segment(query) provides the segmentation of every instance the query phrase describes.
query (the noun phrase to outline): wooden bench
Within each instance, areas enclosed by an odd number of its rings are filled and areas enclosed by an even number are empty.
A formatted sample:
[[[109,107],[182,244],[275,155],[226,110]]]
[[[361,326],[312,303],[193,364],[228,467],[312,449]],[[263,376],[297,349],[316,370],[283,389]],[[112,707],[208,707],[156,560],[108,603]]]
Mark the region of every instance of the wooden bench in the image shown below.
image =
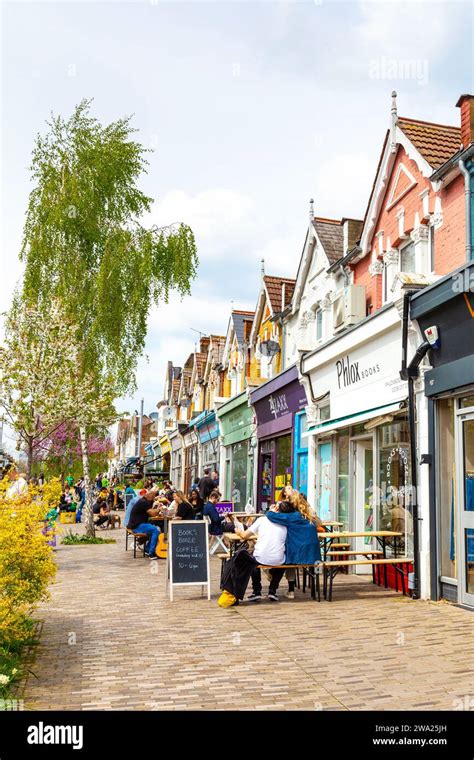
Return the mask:
[[[137,533],[127,527],[126,530],[126,551],[128,551],[128,540],[129,536],[133,536],[133,555],[135,559],[136,557],[137,545],[140,546],[144,545],[142,549],[143,553],[143,557],[145,557],[145,545],[149,539],[149,535],[145,533]]]
[[[342,568],[360,565],[371,566],[373,582],[375,583],[375,567],[378,566],[386,567],[388,565],[394,566],[396,573],[396,589],[398,592],[398,574],[401,578],[401,589],[404,595],[406,595],[404,582],[407,577],[407,572],[398,566],[412,564],[413,559],[405,557],[394,557],[392,558],[382,558],[358,560],[342,560],[326,561],[323,563],[324,573],[324,596],[328,601],[332,601],[333,579]],[[329,579],[329,590],[328,587],[328,577]]]

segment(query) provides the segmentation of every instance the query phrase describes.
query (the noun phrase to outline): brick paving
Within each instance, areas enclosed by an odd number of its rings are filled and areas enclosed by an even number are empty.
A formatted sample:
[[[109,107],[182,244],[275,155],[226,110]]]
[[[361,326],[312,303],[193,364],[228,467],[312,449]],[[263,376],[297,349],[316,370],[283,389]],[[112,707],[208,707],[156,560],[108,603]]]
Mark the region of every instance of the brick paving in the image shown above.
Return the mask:
[[[245,603],[223,611],[217,604],[220,561],[212,557],[213,590],[211,603],[195,588],[178,588],[172,604],[165,595],[165,561],[152,563],[124,551],[124,530],[114,530],[101,535],[117,538],[117,545],[58,546],[56,556],[60,570],[51,589],[51,599],[37,613],[42,622],[42,634],[24,696],[26,709],[97,710],[199,710],[203,709],[320,710],[453,709],[456,700],[474,696],[473,613],[444,602],[412,601],[390,590],[374,587],[368,577],[338,576],[335,581],[334,601],[317,603],[297,590],[295,601],[282,597],[280,602]]]

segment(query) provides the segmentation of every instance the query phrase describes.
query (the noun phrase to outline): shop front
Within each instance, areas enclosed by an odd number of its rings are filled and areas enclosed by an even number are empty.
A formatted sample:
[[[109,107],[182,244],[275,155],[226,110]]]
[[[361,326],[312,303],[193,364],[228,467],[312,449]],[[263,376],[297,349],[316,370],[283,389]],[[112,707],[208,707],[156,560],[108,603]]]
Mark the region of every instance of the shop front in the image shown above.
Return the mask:
[[[192,422],[183,432],[184,454],[184,486],[183,490],[185,494],[189,494],[192,485],[198,477],[198,437]]]
[[[196,431],[198,439],[198,475],[201,476],[205,469],[214,470],[218,471],[219,455],[219,425],[217,420],[215,411],[204,411],[195,418],[192,423]]]
[[[170,474],[171,456],[171,445],[167,435],[166,434],[159,439],[159,445],[161,453],[161,461],[160,465],[162,472]]]
[[[248,404],[248,397],[245,391],[219,407],[217,414],[221,431],[220,483],[224,499],[233,501],[235,511],[242,511],[252,497],[253,485],[254,451],[256,440],[254,434],[253,410]]]
[[[395,306],[390,306],[321,348],[303,357],[301,369],[310,402],[307,408],[309,425],[302,437],[307,439],[309,448],[308,481],[314,487],[309,489],[309,498],[322,520],[335,520],[343,523],[343,529],[359,532],[369,532],[373,530],[395,530],[403,533],[402,550],[411,553],[413,538],[410,437],[406,404],[407,384],[400,379],[402,344],[400,315]],[[370,536],[357,538],[353,548],[363,552],[372,541]]]
[[[307,470],[304,458],[307,453],[300,431],[300,440],[295,434],[297,415],[300,415],[298,427],[301,432],[305,424],[302,414],[307,403],[304,390],[298,379],[298,372],[296,366],[292,366],[252,392],[250,396],[250,401],[255,411],[257,426],[258,456],[256,486],[256,503],[258,511],[265,511],[277,500],[284,485],[295,484],[295,469],[304,474]],[[298,461],[294,460],[297,451]]]
[[[439,336],[439,346],[429,352],[430,368],[424,373],[424,391],[428,400],[428,448],[430,529],[431,593],[433,599],[445,598],[474,609],[474,264],[470,263],[457,272],[411,298],[411,318],[416,321],[424,338],[436,328]]]

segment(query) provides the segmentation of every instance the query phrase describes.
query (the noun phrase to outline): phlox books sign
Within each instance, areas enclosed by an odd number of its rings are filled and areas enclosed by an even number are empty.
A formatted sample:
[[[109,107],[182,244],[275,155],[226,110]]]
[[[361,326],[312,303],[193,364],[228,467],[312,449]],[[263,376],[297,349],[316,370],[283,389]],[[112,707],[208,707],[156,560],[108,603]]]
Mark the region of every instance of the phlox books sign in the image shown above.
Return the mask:
[[[401,330],[397,327],[377,336],[371,340],[350,348],[318,368],[312,374],[313,387],[320,393],[329,390],[331,418],[337,418],[403,400],[407,394],[407,384],[400,379],[401,355]]]

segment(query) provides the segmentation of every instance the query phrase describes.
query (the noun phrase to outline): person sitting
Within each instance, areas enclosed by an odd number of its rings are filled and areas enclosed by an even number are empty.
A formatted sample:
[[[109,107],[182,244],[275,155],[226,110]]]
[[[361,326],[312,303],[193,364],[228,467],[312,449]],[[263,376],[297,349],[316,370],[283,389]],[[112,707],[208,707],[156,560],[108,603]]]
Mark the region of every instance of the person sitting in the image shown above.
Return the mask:
[[[110,527],[111,523],[111,513],[110,508],[108,503],[102,500],[99,510],[99,516],[95,523],[95,527],[99,527],[103,529]]]
[[[124,521],[124,527],[127,529],[132,509],[139,500],[141,498],[147,493],[146,489],[141,489],[138,496],[136,495],[131,499],[129,503],[125,512]],[[135,494],[135,492],[132,488],[133,493]]]
[[[285,526],[287,530],[287,535],[285,547],[285,564],[292,564],[313,565],[321,560],[320,547],[315,517],[310,512],[306,500],[300,498],[297,492],[289,492],[287,500],[278,503],[276,507],[272,507],[266,514],[267,519],[273,524]],[[286,595],[289,599],[294,599],[295,577],[295,569],[291,568],[286,571],[288,583],[288,590]]]
[[[216,508],[220,495],[218,490],[212,491],[203,507],[203,517],[206,517],[210,519],[209,534],[213,536],[220,536],[225,532],[233,532],[234,528],[233,521],[225,516],[220,515]]]
[[[189,502],[193,508],[194,516],[195,519],[202,519],[203,515],[203,509],[204,503],[200,496],[197,488],[192,488],[188,498]]]
[[[157,489],[152,489],[143,496],[139,498],[132,508],[127,527],[135,533],[145,533],[149,537],[145,549],[145,555],[152,560],[157,560],[156,549],[160,532],[160,528],[148,522],[149,517],[159,517],[159,510],[153,507],[153,503],[158,493]]]
[[[257,536],[253,557],[260,565],[284,565],[286,560],[285,550],[287,534],[287,526],[269,521],[266,515],[254,521],[244,532],[236,527],[235,531],[243,540]],[[268,594],[268,599],[272,601],[279,601],[277,592],[279,584],[285,572],[285,568],[275,567],[270,569],[270,582]],[[259,567],[255,567],[252,571],[251,576],[253,591],[248,597],[249,601],[258,601],[262,599],[262,592],[261,571]]]
[[[173,499],[176,509],[174,519],[181,520],[194,520],[194,511],[192,505],[187,501],[183,492],[181,491],[175,491]]]

